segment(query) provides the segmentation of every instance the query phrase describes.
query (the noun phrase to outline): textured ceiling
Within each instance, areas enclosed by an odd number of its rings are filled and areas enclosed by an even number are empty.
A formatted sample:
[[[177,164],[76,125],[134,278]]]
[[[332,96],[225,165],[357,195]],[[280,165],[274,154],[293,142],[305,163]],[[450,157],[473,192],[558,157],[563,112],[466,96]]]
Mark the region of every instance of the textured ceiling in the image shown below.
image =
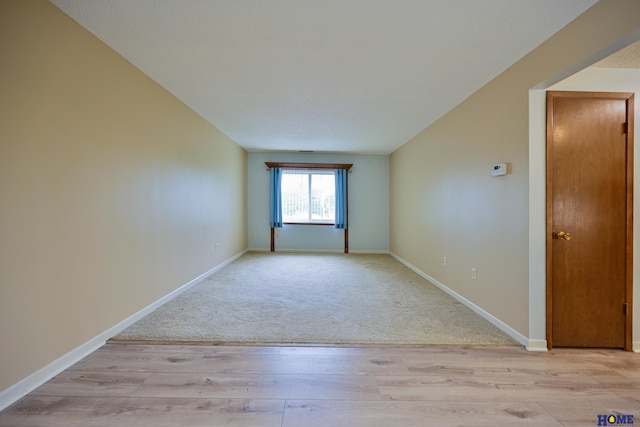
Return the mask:
[[[388,154],[402,145],[591,6],[595,0],[188,0],[50,0],[57,6],[247,150],[312,150],[318,152],[350,152]]]

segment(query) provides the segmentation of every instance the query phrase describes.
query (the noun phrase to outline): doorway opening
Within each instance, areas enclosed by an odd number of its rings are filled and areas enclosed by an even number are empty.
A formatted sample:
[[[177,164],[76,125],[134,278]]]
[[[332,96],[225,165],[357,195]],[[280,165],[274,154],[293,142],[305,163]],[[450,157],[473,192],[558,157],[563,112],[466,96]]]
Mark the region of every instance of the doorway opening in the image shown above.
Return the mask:
[[[547,93],[546,204],[547,220],[546,231],[547,277],[546,282],[547,346],[582,347],[599,347],[632,349],[631,320],[633,277],[633,131],[634,93],[568,92],[551,91]]]

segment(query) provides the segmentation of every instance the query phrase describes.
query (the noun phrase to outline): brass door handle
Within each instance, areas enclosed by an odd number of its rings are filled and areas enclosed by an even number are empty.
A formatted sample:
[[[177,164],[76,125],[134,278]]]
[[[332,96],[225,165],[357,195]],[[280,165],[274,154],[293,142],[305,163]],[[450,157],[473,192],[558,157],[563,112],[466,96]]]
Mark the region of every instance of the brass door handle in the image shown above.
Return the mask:
[[[553,237],[556,239],[563,240],[571,240],[572,238],[571,234],[563,231],[559,231],[561,232],[553,233]]]

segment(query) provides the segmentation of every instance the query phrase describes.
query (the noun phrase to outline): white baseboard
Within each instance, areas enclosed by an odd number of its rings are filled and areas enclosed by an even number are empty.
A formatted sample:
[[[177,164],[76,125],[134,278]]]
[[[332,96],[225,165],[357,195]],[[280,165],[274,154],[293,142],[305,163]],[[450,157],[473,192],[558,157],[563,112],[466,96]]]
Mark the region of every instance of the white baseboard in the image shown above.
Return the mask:
[[[0,392],[0,411],[1,411],[54,377],[80,360],[93,352],[103,346],[106,341],[101,335],[83,344],[65,355],[22,380],[7,389]]]
[[[340,254],[344,253],[344,249],[282,249],[276,248],[274,253],[331,253]],[[356,254],[389,254],[389,250],[355,250],[349,249],[349,253]],[[250,248],[246,251],[251,252],[268,252],[271,250],[268,248]]]
[[[307,253],[330,254],[337,254],[345,252],[340,249],[306,249],[284,248],[275,248],[275,253]]]
[[[544,352],[548,351],[547,342],[547,340],[533,339],[528,339],[528,343],[525,348],[529,351],[533,351]]]
[[[635,353],[640,353],[640,341],[634,341],[632,344],[632,351]]]
[[[513,338],[528,350],[535,351],[543,351],[540,346],[542,340],[530,340],[526,337],[499,319],[495,317],[483,309],[456,292],[452,290],[434,278],[422,271],[394,253],[389,254],[409,268],[454,298],[459,301]],[[544,349],[546,350],[546,340]]]
[[[101,336],[105,337],[105,341],[114,336],[160,307],[200,282],[212,274],[223,268],[247,252],[247,250],[244,250],[195,278],[177,289],[173,291],[124,320],[103,333]]]
[[[5,390],[0,391],[0,412],[21,398],[85,357],[101,347],[112,337],[169,301],[192,287],[198,283],[243,255],[247,251],[245,250],[197,277],[114,326],[105,331],[34,373]]]

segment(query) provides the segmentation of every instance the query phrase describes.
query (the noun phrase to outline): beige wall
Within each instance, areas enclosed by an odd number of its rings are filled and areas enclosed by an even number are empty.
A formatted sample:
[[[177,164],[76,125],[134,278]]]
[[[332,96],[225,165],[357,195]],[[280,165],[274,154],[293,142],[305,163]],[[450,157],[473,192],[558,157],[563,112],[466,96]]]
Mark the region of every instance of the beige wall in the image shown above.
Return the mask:
[[[203,273],[246,249],[246,199],[247,153],[204,120],[48,2],[40,1],[2,0],[0,8],[0,246],[0,391],[9,387]]]
[[[638,28],[640,20],[640,2],[633,0],[602,0],[584,14],[391,155],[390,164],[390,235],[391,251],[488,312],[526,337],[530,337],[529,310],[529,158],[529,125],[528,121],[529,89],[565,72]],[[509,162],[509,175],[501,177],[490,177],[489,166],[500,162]],[[471,267],[477,268],[477,281],[471,280]],[[444,255],[448,262],[443,266]]]

